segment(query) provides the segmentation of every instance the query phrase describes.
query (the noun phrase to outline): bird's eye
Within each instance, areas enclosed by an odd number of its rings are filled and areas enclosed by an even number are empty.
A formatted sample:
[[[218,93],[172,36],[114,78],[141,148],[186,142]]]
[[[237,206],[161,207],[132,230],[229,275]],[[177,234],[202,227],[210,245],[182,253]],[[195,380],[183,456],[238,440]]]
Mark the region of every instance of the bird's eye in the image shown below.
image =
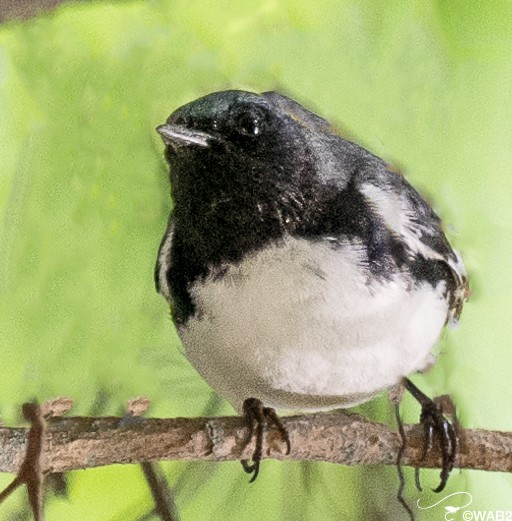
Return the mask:
[[[236,129],[240,134],[253,137],[261,135],[264,129],[264,118],[260,111],[253,109],[247,109],[237,113],[235,116],[235,125]]]

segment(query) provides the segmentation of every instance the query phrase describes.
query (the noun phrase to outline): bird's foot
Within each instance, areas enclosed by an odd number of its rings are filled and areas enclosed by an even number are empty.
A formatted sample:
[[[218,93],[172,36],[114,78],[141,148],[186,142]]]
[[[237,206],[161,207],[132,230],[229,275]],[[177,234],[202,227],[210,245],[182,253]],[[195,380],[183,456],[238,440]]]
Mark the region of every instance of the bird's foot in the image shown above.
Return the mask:
[[[263,453],[263,436],[266,428],[273,427],[278,431],[282,442],[286,445],[286,454],[290,454],[290,441],[288,433],[273,408],[264,407],[262,402],[258,399],[254,398],[249,398],[244,401],[243,406],[243,417],[247,424],[248,430],[248,435],[246,439],[246,445],[249,444],[253,436],[255,437],[255,448],[252,457],[252,464],[247,460],[240,460],[245,472],[252,475],[250,483],[254,482],[259,474],[260,464]]]
[[[431,452],[434,446],[434,438],[438,437],[442,463],[440,478],[440,483],[437,488],[433,489],[434,492],[441,492],[445,487],[450,473],[453,468],[458,452],[459,446],[458,423],[453,402],[448,396],[443,396],[433,400],[428,397],[422,392],[408,379],[404,377],[403,385],[421,405],[420,424],[424,430],[423,459]],[[416,486],[420,491],[422,490],[419,478],[419,469],[416,469]],[[448,421],[444,415],[445,413],[452,415],[452,422]]]

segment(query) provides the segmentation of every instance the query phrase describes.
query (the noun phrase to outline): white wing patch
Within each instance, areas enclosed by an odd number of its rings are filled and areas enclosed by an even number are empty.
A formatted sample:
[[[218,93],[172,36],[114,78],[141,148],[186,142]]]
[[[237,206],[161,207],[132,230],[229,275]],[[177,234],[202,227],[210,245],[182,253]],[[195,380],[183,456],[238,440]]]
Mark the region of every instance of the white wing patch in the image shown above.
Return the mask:
[[[415,219],[415,213],[406,198],[389,190],[384,190],[372,184],[365,184],[360,187],[360,190],[374,210],[377,212],[389,229],[404,240],[409,248],[412,254],[420,254],[427,259],[448,261],[444,256],[432,249],[422,242],[421,237],[426,234],[432,236],[436,234],[437,230],[426,223],[420,224]]]
[[[172,246],[174,228],[174,224],[170,223],[166,232],[165,240],[162,242],[158,256],[158,281],[159,291],[169,303],[171,300],[170,290],[167,278],[167,274],[170,267],[170,253]]]
[[[427,259],[441,261],[448,265],[457,282],[457,289],[454,294],[455,304],[454,308],[450,310],[449,317],[450,324],[455,325],[463,302],[468,296],[467,272],[459,252],[452,250],[453,256],[444,255],[430,247],[422,241],[422,237],[435,235],[442,232],[428,222],[419,222],[416,214],[411,207],[409,200],[400,194],[389,190],[384,190],[370,183],[362,185],[359,189],[374,210],[383,220],[388,229],[401,237],[408,247],[411,257],[418,254]]]

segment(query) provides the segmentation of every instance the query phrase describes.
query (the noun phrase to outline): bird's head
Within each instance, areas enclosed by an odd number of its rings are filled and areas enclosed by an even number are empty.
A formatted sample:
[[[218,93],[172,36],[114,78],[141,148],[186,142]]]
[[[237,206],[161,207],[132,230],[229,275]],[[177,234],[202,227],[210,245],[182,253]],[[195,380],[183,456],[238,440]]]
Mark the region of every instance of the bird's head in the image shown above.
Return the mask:
[[[286,97],[274,92],[259,94],[244,91],[230,90],[213,93],[180,107],[157,129],[166,145],[166,155],[171,168],[171,181],[173,196],[177,210],[182,205],[200,210],[196,205],[203,205],[202,211],[217,207],[224,202],[234,202],[244,206],[246,212],[254,212],[254,216],[261,216],[262,211],[273,212],[275,206],[282,202],[284,212],[291,199],[303,201],[319,166],[317,149],[321,147],[321,136],[331,135],[329,123],[305,109],[301,105]]]

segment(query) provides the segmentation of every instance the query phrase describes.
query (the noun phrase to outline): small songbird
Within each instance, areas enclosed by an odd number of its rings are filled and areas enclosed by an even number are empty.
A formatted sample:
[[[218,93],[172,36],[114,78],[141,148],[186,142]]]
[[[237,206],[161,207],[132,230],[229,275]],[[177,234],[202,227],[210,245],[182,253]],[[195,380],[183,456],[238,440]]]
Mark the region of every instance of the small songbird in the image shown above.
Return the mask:
[[[165,142],[174,206],[159,250],[155,274],[157,289],[171,305],[172,316],[183,344],[186,357],[214,390],[231,402],[237,410],[272,423],[283,430],[273,410],[313,411],[352,407],[402,384],[421,402],[426,433],[438,430],[444,438],[443,455],[445,475],[453,465],[456,442],[453,429],[434,402],[421,393],[406,377],[433,364],[432,349],[446,323],[457,321],[467,292],[467,275],[460,256],[452,249],[441,228],[440,219],[414,188],[382,159],[338,135],[329,123],[289,98],[273,91],[260,94],[236,90],[213,93],[180,107],[157,129]],[[253,455],[253,465],[245,467],[257,476],[262,448]]]

